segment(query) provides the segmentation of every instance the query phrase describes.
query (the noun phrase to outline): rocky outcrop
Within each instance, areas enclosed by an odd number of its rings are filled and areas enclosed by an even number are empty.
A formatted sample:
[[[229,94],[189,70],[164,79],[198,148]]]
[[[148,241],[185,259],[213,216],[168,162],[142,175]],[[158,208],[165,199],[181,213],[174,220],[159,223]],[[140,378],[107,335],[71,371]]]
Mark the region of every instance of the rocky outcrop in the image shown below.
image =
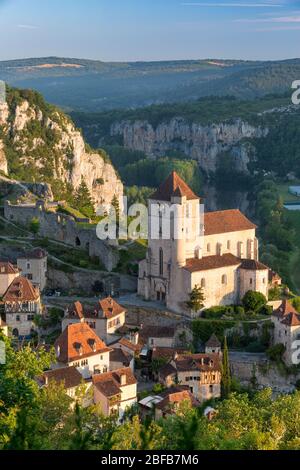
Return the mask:
[[[109,204],[116,195],[120,201],[123,195],[123,186],[115,170],[104,152],[96,152],[86,146],[80,131],[76,129],[72,121],[56,108],[48,106],[38,94],[14,90],[8,92],[8,103],[0,104],[0,171],[9,175],[11,162],[11,154],[18,157],[22,169],[21,176],[23,180],[24,167],[28,172],[28,181],[37,182],[52,182],[59,179],[67,187],[76,190],[83,179],[86,183],[97,208],[99,204]],[[36,185],[35,189],[43,195],[45,189]]]
[[[148,121],[138,121],[132,122],[128,121],[118,122],[114,123],[111,127],[111,136],[121,135],[123,138],[124,146],[132,150],[137,150],[145,152],[148,156],[167,156],[168,152],[176,150],[199,162],[200,167],[207,173],[216,171],[218,159],[223,154],[229,152],[233,159],[237,171],[247,172],[249,160],[254,157],[255,149],[246,139],[259,138],[267,135],[268,130],[253,126],[239,119],[232,122],[227,122],[205,126],[198,123],[189,123],[184,119],[179,117],[175,117],[168,122],[162,122],[155,129]]]

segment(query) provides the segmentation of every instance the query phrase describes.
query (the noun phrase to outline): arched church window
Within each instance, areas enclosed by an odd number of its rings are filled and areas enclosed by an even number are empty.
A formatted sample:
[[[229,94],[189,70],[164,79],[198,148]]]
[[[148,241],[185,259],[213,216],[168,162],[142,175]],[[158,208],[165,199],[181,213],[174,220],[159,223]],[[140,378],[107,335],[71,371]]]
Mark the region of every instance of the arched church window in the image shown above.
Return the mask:
[[[164,261],[163,256],[163,250],[164,249],[160,248],[159,253],[159,274],[162,275],[163,275],[163,265]]]
[[[227,275],[223,275],[222,278],[222,284],[225,285],[227,284]]]

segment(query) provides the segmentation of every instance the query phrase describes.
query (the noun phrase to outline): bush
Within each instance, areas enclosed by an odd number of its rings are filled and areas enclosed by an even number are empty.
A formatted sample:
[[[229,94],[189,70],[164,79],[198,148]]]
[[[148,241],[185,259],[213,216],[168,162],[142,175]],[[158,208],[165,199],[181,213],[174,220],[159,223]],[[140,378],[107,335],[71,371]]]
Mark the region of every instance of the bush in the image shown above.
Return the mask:
[[[235,306],[235,313],[238,315],[243,315],[245,314],[245,310],[244,307],[240,306]]]
[[[40,227],[40,223],[38,218],[33,218],[30,223],[29,228],[30,231],[34,234],[38,234]]]
[[[251,310],[257,313],[260,309],[262,307],[267,304],[267,300],[265,296],[262,293],[253,291],[251,291],[251,290],[247,292],[243,298],[242,302],[245,309],[248,314]]]
[[[223,315],[227,313],[227,311],[226,307],[222,306],[218,306],[214,307],[211,307],[202,312],[203,318],[210,319],[220,319]]]
[[[280,362],[282,361],[282,357],[285,351],[285,346],[282,344],[280,343],[273,346],[266,351],[268,358],[272,361],[276,362]]]
[[[263,305],[259,310],[259,312],[257,312],[261,315],[265,315],[268,316],[272,315],[273,310],[272,306],[268,305]]]

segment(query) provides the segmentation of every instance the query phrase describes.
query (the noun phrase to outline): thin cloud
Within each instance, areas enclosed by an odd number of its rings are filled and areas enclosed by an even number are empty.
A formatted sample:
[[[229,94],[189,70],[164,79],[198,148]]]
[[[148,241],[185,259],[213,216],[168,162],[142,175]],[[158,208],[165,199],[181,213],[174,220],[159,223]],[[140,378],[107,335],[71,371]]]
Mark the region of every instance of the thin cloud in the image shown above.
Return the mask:
[[[291,16],[272,17],[266,18],[246,19],[238,19],[234,20],[234,22],[245,23],[285,23],[289,24],[294,23],[300,23],[300,12],[299,14]]]
[[[227,8],[282,8],[284,5],[281,3],[219,3],[221,2],[215,3],[207,2],[203,3],[195,2],[185,2],[180,5],[187,6],[212,7]]]
[[[17,27],[21,29],[25,29],[32,30],[39,29],[39,27],[34,25],[26,24],[18,24]]]

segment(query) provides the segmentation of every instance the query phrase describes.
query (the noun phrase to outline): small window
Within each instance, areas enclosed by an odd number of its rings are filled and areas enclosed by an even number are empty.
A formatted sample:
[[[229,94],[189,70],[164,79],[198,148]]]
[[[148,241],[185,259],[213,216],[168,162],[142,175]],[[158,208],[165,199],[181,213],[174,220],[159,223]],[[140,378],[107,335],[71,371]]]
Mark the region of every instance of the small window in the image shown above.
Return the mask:
[[[209,388],[209,392],[212,393],[213,393],[213,385],[210,385]]]
[[[207,245],[207,252],[209,253],[211,250],[211,246],[209,242]]]
[[[253,279],[251,277],[250,279],[250,285],[254,284],[253,283]]]
[[[189,377],[186,377],[185,380],[187,383],[189,381]]]
[[[263,284],[267,283],[266,282],[266,279],[264,277],[263,279]]]
[[[223,285],[227,285],[227,275],[223,275],[222,278],[222,283]]]
[[[231,243],[229,239],[227,242],[227,249],[230,250],[231,248]]]
[[[31,267],[30,263],[28,262],[26,266],[27,266],[27,269],[30,269]]]
[[[16,315],[16,321],[20,321],[20,315]]]
[[[205,288],[206,286],[206,282],[205,278],[202,278],[201,281],[201,288]]]
[[[163,250],[164,249],[160,248],[159,253],[159,273],[162,277],[164,270],[164,263]]]

